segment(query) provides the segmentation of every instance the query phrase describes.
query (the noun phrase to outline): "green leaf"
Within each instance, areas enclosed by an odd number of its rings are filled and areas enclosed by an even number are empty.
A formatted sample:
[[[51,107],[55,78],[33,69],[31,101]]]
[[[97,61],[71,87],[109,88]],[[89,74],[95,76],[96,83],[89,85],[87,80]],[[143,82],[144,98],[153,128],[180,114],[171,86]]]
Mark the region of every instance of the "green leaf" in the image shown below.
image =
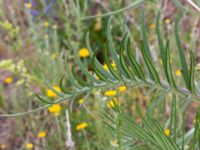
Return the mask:
[[[77,88],[80,89],[83,87],[79,85],[76,81],[69,68],[69,66],[67,60],[67,56],[65,53],[65,64],[66,64],[65,68],[68,80],[69,80],[69,82]]]
[[[100,70],[98,67],[97,65],[96,67],[96,61],[95,60],[96,56],[95,58],[96,54],[97,53],[94,53],[92,59],[92,67],[94,71],[97,75],[98,76],[105,82],[107,83],[105,84],[109,84],[110,82],[115,83],[118,81],[114,81],[110,79],[102,72]]]
[[[87,82],[85,81],[80,77],[76,71],[75,66],[74,64],[72,67],[72,72],[75,78],[81,86],[86,87],[91,87],[94,85],[90,82]]]
[[[149,46],[148,41],[146,27],[144,21],[144,12],[143,10],[141,15],[142,15],[141,19],[142,17],[142,29],[141,27],[142,33],[142,38],[144,42],[143,41],[144,45],[144,49],[145,51],[144,52],[146,56],[150,61],[152,58]]]
[[[176,103],[177,99],[176,101],[176,96],[174,93],[173,96],[171,100],[171,104],[170,109],[171,113],[170,111],[170,123],[169,127],[170,125],[170,130],[171,130],[173,135],[173,139],[176,140],[176,123],[177,119],[176,121],[177,113],[176,115],[177,111],[177,108],[176,110],[177,104]]]
[[[183,52],[183,49],[182,48],[180,39],[179,35],[178,31],[179,32],[178,28],[178,24],[179,18],[177,18],[175,24],[175,33],[176,41],[178,49],[180,59],[181,63],[182,71],[183,72],[182,75],[184,79],[186,87],[189,89],[190,89],[189,80],[189,74],[188,70],[185,56]]]
[[[174,81],[171,67],[170,58],[169,43],[169,41],[167,41],[166,48],[166,67],[165,65],[166,69],[165,68],[166,72],[167,79],[169,83],[171,88],[176,88],[176,85]]]
[[[63,86],[63,81],[65,76],[64,74],[60,80],[60,88],[62,91],[63,92],[66,94],[71,94],[71,92],[65,90],[65,88]]]
[[[137,77],[144,81],[145,81],[145,77],[141,67],[140,65],[135,58],[135,56],[131,53],[130,46],[130,40],[128,40],[128,46],[127,51],[128,57],[132,66],[132,68]]]
[[[193,51],[190,51],[190,76],[189,77],[190,89],[193,95],[196,95],[195,86],[194,74],[195,72],[195,57]]]
[[[157,16],[156,23],[156,30],[157,36],[159,47],[161,57],[164,68],[165,73],[166,71],[165,67],[166,61],[166,53],[164,43],[162,39],[162,37],[160,31],[160,12]]]
[[[36,94],[35,96],[41,101],[44,103],[49,104],[56,104],[57,102],[52,101],[54,102],[52,102],[43,98],[40,96]]]
[[[50,89],[57,95],[60,97],[64,97],[66,95],[64,94],[60,92],[59,92],[55,89],[54,88],[47,80],[44,76],[43,74],[42,77],[45,83],[48,87]]]
[[[127,74],[125,72],[122,67],[120,63],[119,56],[114,46],[114,45],[111,33],[111,28],[110,30],[111,24],[111,18],[109,18],[107,26],[107,34],[109,49],[114,60],[114,63],[115,61],[117,67],[120,72],[121,74],[122,72],[122,76],[123,75],[127,78],[128,78]]]
[[[143,40],[141,43],[141,49],[143,57],[145,61],[145,65],[146,64],[151,75],[153,79],[153,81],[154,81],[159,84],[161,84],[160,81],[158,74],[155,68],[152,63],[152,62],[149,58],[148,56],[147,58],[145,51],[145,46],[144,48],[145,44]]]
[[[84,74],[85,74],[87,78],[91,80],[93,82],[97,84],[98,84],[101,82],[92,75],[88,72],[88,70],[81,61],[79,55],[78,57],[77,52],[73,47],[72,50],[73,48],[73,52],[75,59],[75,61],[83,73]]]
[[[114,77],[113,77],[111,73],[110,73],[105,70],[104,69],[99,61],[95,58],[95,62],[97,67],[99,68],[100,72],[101,72],[107,76],[108,77],[114,80],[116,78]],[[94,54],[94,53],[90,44],[89,37],[89,33],[87,33],[86,38],[86,44],[90,54],[90,58],[92,59],[92,57]]]
[[[111,72],[114,77],[120,81],[121,79],[117,72],[116,72],[109,61],[109,59],[107,55],[107,47],[108,46],[106,46],[103,51],[103,55],[105,62],[108,67],[110,72]],[[105,44],[107,45],[107,43]]]
[[[127,48],[128,41],[127,40],[127,32],[124,36],[120,46],[120,58],[119,56],[120,63],[124,71],[128,77],[130,79],[135,80],[135,78],[134,74],[132,74],[125,63],[124,57],[126,56],[123,56],[124,49]]]

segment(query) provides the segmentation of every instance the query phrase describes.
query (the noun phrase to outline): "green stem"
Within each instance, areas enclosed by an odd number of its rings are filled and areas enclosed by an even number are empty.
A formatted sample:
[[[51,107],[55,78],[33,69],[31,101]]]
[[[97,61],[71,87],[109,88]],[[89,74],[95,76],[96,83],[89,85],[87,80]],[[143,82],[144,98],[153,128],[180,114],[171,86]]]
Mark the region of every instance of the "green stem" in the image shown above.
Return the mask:
[[[121,122],[119,116],[119,111],[117,114],[117,134],[118,146],[118,150],[121,150],[121,130],[120,132]]]
[[[135,2],[134,2],[127,6],[123,8],[110,12],[98,15],[94,15],[86,17],[81,19],[83,21],[90,19],[101,17],[104,17],[117,14],[125,11],[133,7],[134,7],[143,2],[143,0],[139,0]]]
[[[87,137],[86,132],[87,131],[83,130],[83,134],[86,142],[87,150],[90,150],[90,147],[89,142]]]

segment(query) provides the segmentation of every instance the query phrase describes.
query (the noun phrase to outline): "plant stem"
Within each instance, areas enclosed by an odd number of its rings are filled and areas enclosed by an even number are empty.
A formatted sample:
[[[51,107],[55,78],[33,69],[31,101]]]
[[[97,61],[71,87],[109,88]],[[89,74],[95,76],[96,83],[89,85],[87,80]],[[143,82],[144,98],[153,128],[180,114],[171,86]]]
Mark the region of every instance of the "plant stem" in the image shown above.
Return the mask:
[[[117,114],[117,138],[118,146],[118,150],[121,150],[121,130],[120,132],[121,122],[119,116],[119,111]]]

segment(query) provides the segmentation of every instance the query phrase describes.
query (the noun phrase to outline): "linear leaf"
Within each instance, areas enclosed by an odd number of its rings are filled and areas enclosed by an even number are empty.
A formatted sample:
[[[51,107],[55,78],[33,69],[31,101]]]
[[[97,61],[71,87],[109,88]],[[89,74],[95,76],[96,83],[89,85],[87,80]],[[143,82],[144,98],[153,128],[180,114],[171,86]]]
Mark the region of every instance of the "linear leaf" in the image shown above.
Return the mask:
[[[138,77],[139,78],[144,81],[145,81],[145,77],[141,67],[140,65],[135,58],[135,56],[131,53],[130,46],[130,40],[128,40],[128,44],[127,53],[132,66],[132,68],[135,73]]]
[[[143,10],[141,15],[142,15],[141,19],[142,17],[142,29],[141,27],[142,33],[142,38],[144,42],[144,47],[145,51],[144,51],[146,55],[148,58],[149,59],[151,60],[152,57],[151,54],[148,42],[147,34],[146,27],[144,21],[144,12]]]
[[[112,73],[113,76],[120,81],[121,80],[120,77],[117,72],[113,69],[113,67],[112,67],[111,63],[109,62],[109,59],[107,55],[107,46],[106,46],[106,48],[104,48],[104,50],[103,50],[103,56],[104,56],[104,59],[107,66],[108,66],[109,70]],[[106,44],[107,45],[107,44]]]
[[[159,47],[161,57],[163,65],[164,65],[164,71],[166,72],[165,66],[166,60],[166,53],[163,40],[162,41],[162,37],[160,31],[160,12],[157,16],[156,23],[156,30],[157,36]]]
[[[62,91],[63,92],[66,94],[71,94],[71,92],[66,92],[65,88],[63,86],[63,81],[65,76],[64,74],[60,80],[60,88]]]
[[[167,41],[166,48],[166,66],[165,67],[167,79],[169,83],[172,88],[176,88],[176,85],[174,81],[171,67],[170,58],[169,43],[169,41]]]
[[[68,79],[70,83],[79,89],[80,89],[83,87],[79,85],[76,81],[69,68],[69,66],[67,60],[67,56],[65,53],[65,64],[66,64],[65,68],[67,76]]]
[[[192,94],[196,95],[195,86],[194,74],[195,72],[195,63],[194,65],[195,61],[195,57],[193,51],[190,51],[190,74],[189,79],[190,85],[190,89],[192,93]]]
[[[72,68],[72,72],[75,78],[81,86],[86,87],[92,87],[93,85],[90,81],[90,83],[83,80],[77,73],[75,67],[75,65],[73,65]]]
[[[142,54],[146,64],[151,75],[153,79],[156,83],[161,84],[160,81],[159,77],[155,68],[152,63],[152,62],[149,58],[148,56],[147,58],[145,51],[145,46],[144,48],[145,44],[143,40],[141,43],[141,48]]]
[[[119,56],[118,53],[117,53],[115,48],[114,45],[112,37],[111,32],[110,26],[111,18],[109,18],[107,26],[107,34],[109,49],[114,60],[118,69],[120,72],[121,73],[126,77],[127,77],[127,75],[124,71],[121,65],[119,60]]]
[[[60,97],[66,96],[64,95],[66,94],[64,94],[60,92],[59,92],[55,89],[54,88],[47,80],[42,73],[42,77],[45,83],[48,87],[50,89],[56,94]]]
[[[95,58],[95,62],[97,67],[98,67],[100,71],[108,77],[109,77],[114,80],[116,78],[114,77],[113,77],[111,73],[107,72],[102,66],[100,62]],[[94,55],[94,53],[90,44],[89,37],[89,33],[87,33],[86,36],[86,44],[89,51],[90,55],[89,55],[92,60],[92,56]]]
[[[126,33],[123,38],[120,46],[120,55],[119,60],[120,58],[120,63],[124,71],[128,77],[130,79],[134,79],[135,81],[135,77],[130,71],[125,63],[124,57],[126,56],[123,56],[124,49],[126,48],[128,43],[127,38],[127,33]]]
[[[183,72],[182,75],[184,79],[186,87],[189,89],[190,89],[189,80],[189,74],[188,70],[185,56],[183,52],[183,50],[181,44],[180,37],[178,32],[179,32],[178,28],[178,24],[179,18],[177,18],[175,24],[175,33],[176,41],[178,49],[180,59],[181,63],[182,71]]]
[[[106,74],[102,74],[104,73],[102,72],[97,68],[95,59],[96,53],[94,53],[92,59],[92,67],[95,73],[104,81],[108,84],[108,83],[113,82],[111,79],[107,78],[108,77],[104,75]]]

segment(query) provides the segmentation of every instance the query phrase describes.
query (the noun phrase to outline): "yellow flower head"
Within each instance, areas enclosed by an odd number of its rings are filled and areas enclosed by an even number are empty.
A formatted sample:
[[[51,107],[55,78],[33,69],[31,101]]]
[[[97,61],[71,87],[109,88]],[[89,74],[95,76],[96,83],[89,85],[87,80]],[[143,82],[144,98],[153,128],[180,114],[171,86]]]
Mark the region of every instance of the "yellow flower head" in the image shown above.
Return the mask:
[[[105,63],[103,66],[104,70],[106,70],[106,71],[110,69],[108,67]],[[115,63],[111,63],[111,65],[116,71],[116,64]]]
[[[112,99],[114,100],[109,100],[111,101],[107,102],[107,107],[110,108],[114,108],[115,106],[119,106],[120,104],[118,100],[116,99]]]
[[[79,99],[78,103],[81,105],[82,103],[83,105],[84,100],[85,99]]]
[[[169,129],[165,129],[164,132],[166,136],[170,136],[170,130]]]
[[[61,110],[61,105],[59,104],[55,104],[53,105],[48,108],[49,112],[55,114],[53,115],[57,116]]]
[[[155,28],[155,24],[153,23],[149,25],[149,29],[154,30]]]
[[[176,72],[176,76],[179,77],[180,77],[182,73],[181,74],[181,70],[177,69]]]
[[[102,29],[102,22],[101,21],[97,21],[95,24],[94,29],[96,31],[98,31]]]
[[[76,126],[76,130],[80,131],[81,130],[85,129],[88,125],[86,122],[82,122],[84,123],[79,124]]]
[[[99,17],[97,19],[96,17],[96,22],[94,28],[95,31],[97,31],[101,30],[103,26],[102,25],[102,19],[103,18]],[[100,10],[97,14],[97,15],[101,15],[101,14]]]
[[[38,138],[44,138],[46,136],[46,132],[42,131],[38,133]]]
[[[13,79],[10,77],[6,77],[4,81],[4,83],[9,84],[13,82]]]
[[[54,52],[51,56],[51,59],[54,60],[55,60],[57,56]]]
[[[105,92],[104,95],[107,96],[114,96],[118,93],[117,92],[116,90],[109,90]]]
[[[25,7],[29,9],[33,8],[32,7],[32,4],[29,2],[28,2],[24,4]]]
[[[104,70],[108,70],[108,67],[105,63],[103,66]]]
[[[163,63],[162,59],[159,59],[160,64],[163,65]]]
[[[49,22],[47,21],[46,21],[43,23],[44,27],[48,27],[49,26]]]
[[[196,119],[194,117],[193,121],[193,124],[196,124]]]
[[[122,92],[126,91],[127,87],[125,86],[120,86],[119,89],[120,92]]]
[[[57,94],[52,91],[51,89],[47,89],[46,93],[49,98],[53,98],[57,97]],[[53,87],[57,92],[61,92],[61,91],[60,87],[56,86],[53,86]]]
[[[31,143],[26,143],[25,147],[28,149],[32,149],[33,148],[33,144]]]
[[[118,141],[114,139],[110,141],[111,145],[115,147],[116,147],[120,146],[118,145]]]
[[[79,50],[79,56],[83,58],[90,56],[89,55],[89,50],[87,48],[83,48]]]

